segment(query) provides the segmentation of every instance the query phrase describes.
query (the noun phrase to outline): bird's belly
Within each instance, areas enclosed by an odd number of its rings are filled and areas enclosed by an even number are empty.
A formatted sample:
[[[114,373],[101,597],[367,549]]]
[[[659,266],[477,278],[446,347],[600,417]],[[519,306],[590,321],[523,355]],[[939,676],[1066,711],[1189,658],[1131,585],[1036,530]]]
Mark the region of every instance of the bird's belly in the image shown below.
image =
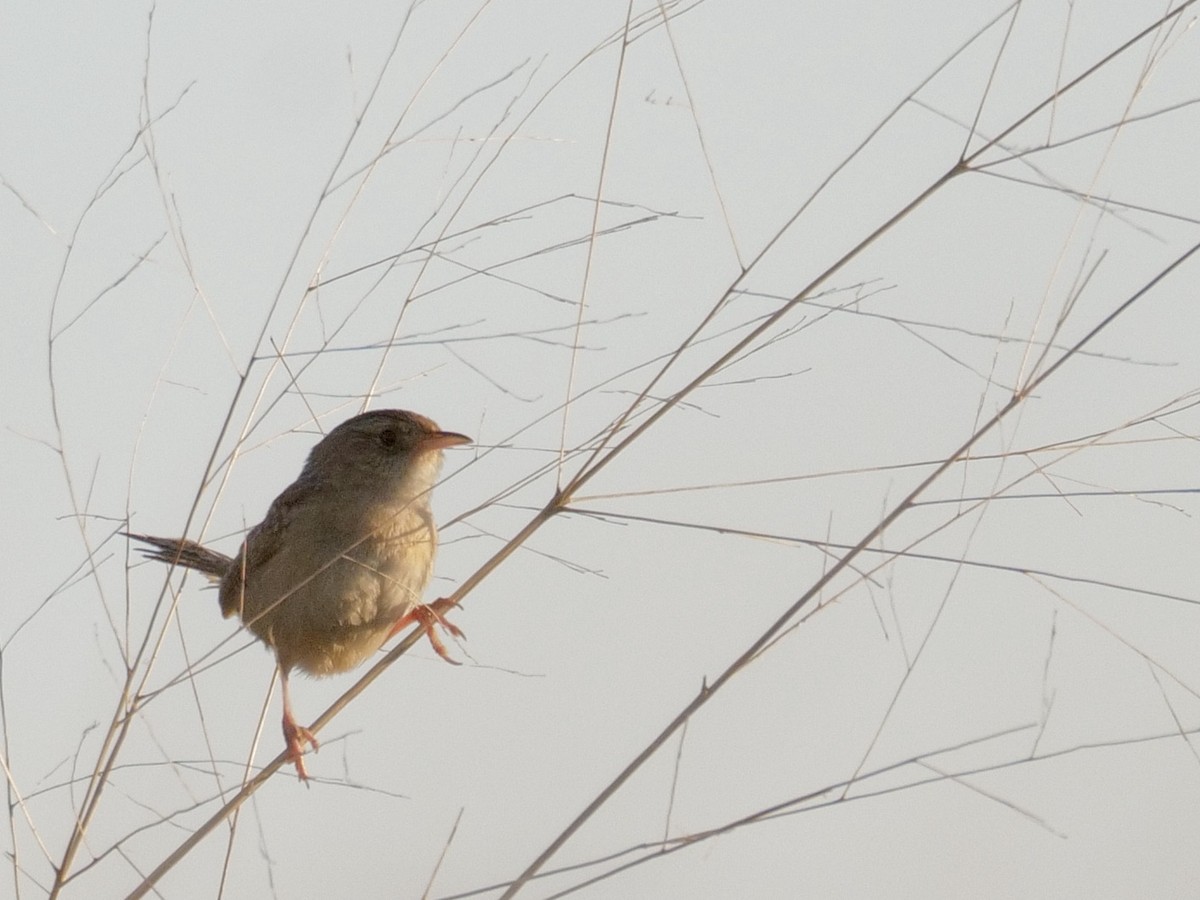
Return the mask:
[[[341,628],[314,633],[291,629],[293,633],[280,641],[287,647],[286,658],[290,667],[315,676],[332,675],[355,668],[378,651],[388,636],[390,629],[390,625],[373,628],[361,627]],[[286,657],[277,645],[276,649],[281,658]]]
[[[282,666],[299,669],[313,675],[327,675],[355,668],[379,649],[398,620],[419,603],[434,559],[432,541],[413,541],[411,532],[406,540],[378,541],[341,554],[335,561],[322,565],[289,565],[289,579],[264,579],[256,588],[267,588],[266,594],[282,598],[268,613],[246,623],[259,637],[276,650]],[[274,582],[274,591],[266,585],[268,581]]]

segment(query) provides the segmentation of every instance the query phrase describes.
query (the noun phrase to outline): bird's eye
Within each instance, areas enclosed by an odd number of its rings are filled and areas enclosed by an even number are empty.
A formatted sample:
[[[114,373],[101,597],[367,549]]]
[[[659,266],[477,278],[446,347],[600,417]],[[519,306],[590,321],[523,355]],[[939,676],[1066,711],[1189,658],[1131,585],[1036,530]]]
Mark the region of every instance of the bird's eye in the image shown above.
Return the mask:
[[[393,449],[397,443],[397,434],[395,430],[391,428],[387,428],[380,432],[379,439],[382,446],[386,449]]]

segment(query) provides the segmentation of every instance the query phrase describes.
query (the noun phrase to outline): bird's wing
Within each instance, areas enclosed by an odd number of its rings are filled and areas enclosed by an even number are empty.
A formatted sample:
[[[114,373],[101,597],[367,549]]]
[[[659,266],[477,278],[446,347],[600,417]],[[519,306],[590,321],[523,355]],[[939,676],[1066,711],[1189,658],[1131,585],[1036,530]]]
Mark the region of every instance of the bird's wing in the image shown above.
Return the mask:
[[[221,585],[220,602],[223,615],[227,618],[240,613],[244,605],[243,598],[244,576],[246,571],[260,571],[286,544],[288,528],[295,516],[296,510],[307,501],[313,490],[308,483],[297,481],[284,490],[272,503],[264,520],[249,531]]]

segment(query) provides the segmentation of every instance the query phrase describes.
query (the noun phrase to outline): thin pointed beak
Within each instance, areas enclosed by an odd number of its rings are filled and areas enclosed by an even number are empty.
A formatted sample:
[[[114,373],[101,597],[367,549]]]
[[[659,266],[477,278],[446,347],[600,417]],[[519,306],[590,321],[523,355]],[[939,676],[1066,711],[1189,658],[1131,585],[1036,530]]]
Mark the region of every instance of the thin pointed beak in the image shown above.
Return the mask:
[[[471,438],[459,433],[443,431],[432,431],[420,439],[420,446],[422,450],[439,450],[471,442]]]

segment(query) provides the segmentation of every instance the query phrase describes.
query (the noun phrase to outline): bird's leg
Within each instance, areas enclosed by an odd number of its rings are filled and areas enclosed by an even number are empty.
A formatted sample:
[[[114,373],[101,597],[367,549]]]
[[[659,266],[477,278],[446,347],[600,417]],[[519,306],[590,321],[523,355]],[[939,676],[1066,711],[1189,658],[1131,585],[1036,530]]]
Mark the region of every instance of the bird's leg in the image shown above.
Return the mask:
[[[450,656],[443,642],[436,632],[436,628],[440,626],[448,633],[457,638],[465,638],[465,634],[456,626],[443,617],[443,613],[456,605],[444,597],[429,604],[418,604],[411,609],[394,624],[388,634],[387,639],[392,637],[414,622],[427,629],[426,633],[435,652],[444,660],[455,665],[461,664]]]
[[[283,707],[282,729],[288,752],[288,758],[295,765],[299,779],[307,783],[308,775],[303,760],[304,744],[311,744],[314,751],[319,750],[319,743],[310,731],[296,722],[290,701],[289,682],[289,672],[281,667],[281,687]]]

